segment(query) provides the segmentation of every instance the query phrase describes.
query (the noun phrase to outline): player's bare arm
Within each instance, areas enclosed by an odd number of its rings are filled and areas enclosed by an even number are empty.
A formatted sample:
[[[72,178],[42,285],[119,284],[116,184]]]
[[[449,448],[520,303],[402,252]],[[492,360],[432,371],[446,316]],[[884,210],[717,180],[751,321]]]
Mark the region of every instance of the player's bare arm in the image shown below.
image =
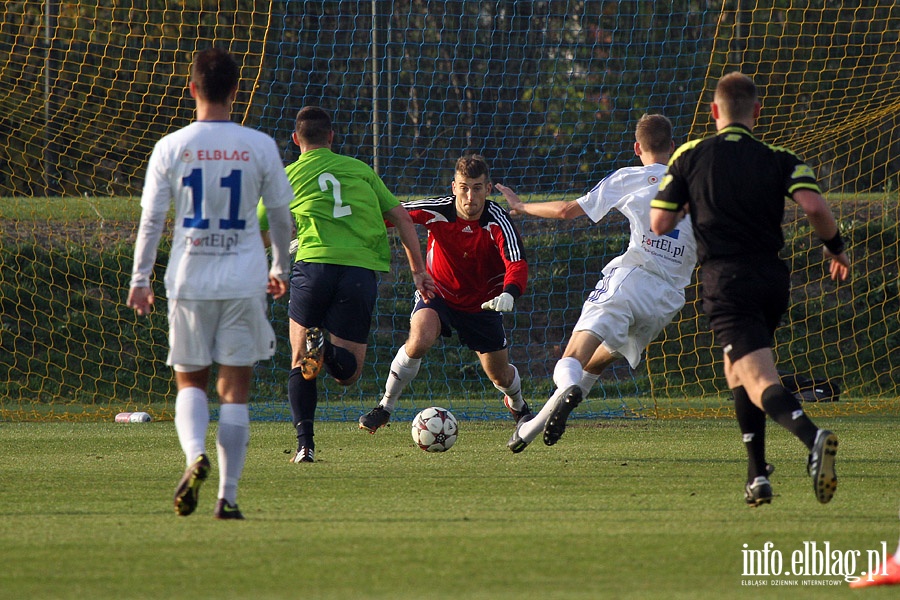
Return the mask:
[[[650,226],[653,233],[658,236],[662,236],[674,230],[678,223],[683,218],[684,213],[680,211],[679,212],[653,207],[655,208],[651,208],[650,219]]]
[[[825,255],[830,258],[829,272],[832,280],[843,281],[849,276],[850,268],[849,258],[843,248],[843,242],[840,238],[838,225],[829,206],[823,196],[813,190],[802,189],[796,191],[793,195],[793,199],[803,210],[818,237],[825,243]]]
[[[529,203],[524,203],[511,188],[499,183],[494,186],[505,198],[510,208],[510,214],[515,216],[527,214],[543,218],[566,220],[577,218],[586,214],[580,204],[576,201],[556,201]]]
[[[426,266],[421,252],[421,248],[415,226],[408,212],[401,204],[384,213],[385,218],[396,227],[405,250],[412,274],[414,283],[417,290],[424,298],[429,299],[434,296],[435,286],[433,279],[426,271]]]

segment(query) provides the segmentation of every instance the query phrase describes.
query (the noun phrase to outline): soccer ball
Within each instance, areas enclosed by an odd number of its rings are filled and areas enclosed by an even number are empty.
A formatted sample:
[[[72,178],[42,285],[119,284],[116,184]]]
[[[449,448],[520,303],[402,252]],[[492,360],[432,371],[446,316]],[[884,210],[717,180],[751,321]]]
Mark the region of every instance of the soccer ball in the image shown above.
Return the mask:
[[[429,407],[418,413],[413,420],[411,430],[412,438],[418,447],[428,452],[443,452],[450,449],[456,441],[458,433],[458,421],[449,410],[441,407]]]

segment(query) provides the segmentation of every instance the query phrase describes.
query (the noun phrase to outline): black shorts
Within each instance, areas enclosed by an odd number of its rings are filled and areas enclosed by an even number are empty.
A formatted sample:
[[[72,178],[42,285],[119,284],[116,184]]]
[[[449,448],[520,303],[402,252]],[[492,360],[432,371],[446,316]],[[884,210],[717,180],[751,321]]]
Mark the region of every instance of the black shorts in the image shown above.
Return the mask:
[[[756,256],[738,261],[733,259],[708,260],[701,267],[700,276],[703,309],[709,319],[717,343],[733,362],[756,350],[774,347],[774,334],[789,305],[790,283],[790,272],[785,263],[776,257],[763,257]]]
[[[502,313],[491,311],[484,311],[473,313],[459,311],[449,307],[443,299],[436,296],[426,303],[417,292],[413,313],[422,309],[431,309],[436,311],[440,319],[441,325],[441,336],[450,337],[454,328],[457,332],[460,343],[474,351],[481,353],[487,353],[502,350],[508,347],[508,343],[503,326]]]
[[[289,318],[307,328],[320,327],[341,338],[358,343],[368,343],[372,317],[377,297],[377,277],[374,271],[359,267],[297,261],[292,267],[289,310]]]

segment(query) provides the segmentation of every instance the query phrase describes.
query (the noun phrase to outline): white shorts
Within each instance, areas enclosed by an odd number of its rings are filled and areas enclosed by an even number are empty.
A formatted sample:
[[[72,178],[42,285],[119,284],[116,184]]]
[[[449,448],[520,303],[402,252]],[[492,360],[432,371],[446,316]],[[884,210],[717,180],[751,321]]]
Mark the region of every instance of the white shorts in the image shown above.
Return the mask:
[[[169,330],[169,350],[167,364],[171,366],[183,365],[193,367],[205,367],[215,363],[227,366],[253,366],[256,362],[270,358],[275,352],[275,335],[267,315],[266,296],[262,295],[252,298],[221,300],[170,300],[168,306]]]
[[[682,308],[685,302],[683,290],[672,286],[659,277],[637,267],[617,267],[610,270],[590,294],[574,327],[574,331],[588,331],[603,341],[603,346],[612,353],[625,357],[633,369],[639,365],[643,351],[656,338]]]

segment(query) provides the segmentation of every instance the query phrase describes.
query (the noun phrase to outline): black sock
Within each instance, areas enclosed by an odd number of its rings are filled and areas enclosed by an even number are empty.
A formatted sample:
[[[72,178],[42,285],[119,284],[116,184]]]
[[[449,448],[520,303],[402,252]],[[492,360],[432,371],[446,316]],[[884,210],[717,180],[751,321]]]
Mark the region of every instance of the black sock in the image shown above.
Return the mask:
[[[776,422],[787,429],[805,444],[808,449],[812,449],[818,429],[815,425],[805,414],[798,400],[782,386],[777,384],[769,387],[762,393],[762,403],[766,413]]]
[[[345,380],[350,378],[356,373],[357,367],[357,362],[355,356],[349,351],[344,348],[336,346],[326,340],[323,356],[324,367],[327,373],[337,380]]]
[[[288,397],[290,405],[293,423],[297,430],[298,446],[306,446],[314,449],[313,436],[313,422],[317,405],[317,379],[307,380],[302,376],[301,368],[293,368],[290,373],[288,385]]]
[[[744,387],[740,386],[732,390],[736,416],[748,456],[748,482],[752,482],[757,476],[766,476],[765,439],[766,413],[753,404]]]

